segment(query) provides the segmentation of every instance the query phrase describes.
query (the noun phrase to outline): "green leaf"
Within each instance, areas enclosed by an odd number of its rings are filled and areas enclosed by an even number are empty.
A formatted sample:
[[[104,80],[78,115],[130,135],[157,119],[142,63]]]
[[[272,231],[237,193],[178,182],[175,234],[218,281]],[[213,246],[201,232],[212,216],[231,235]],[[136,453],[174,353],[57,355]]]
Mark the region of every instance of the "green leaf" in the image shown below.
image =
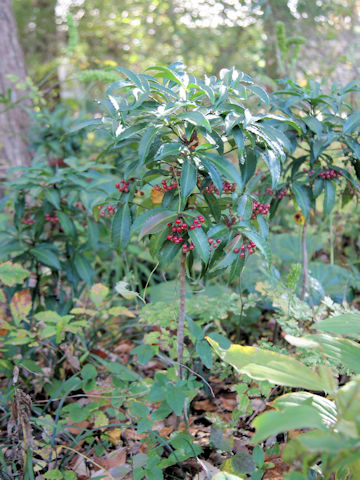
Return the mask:
[[[253,203],[250,197],[247,194],[243,194],[239,199],[237,210],[237,215],[243,220],[249,220],[251,217],[253,210]]]
[[[174,142],[173,143],[169,143],[162,145],[161,146],[157,152],[155,159],[157,161],[170,156],[177,156],[184,150],[185,146],[180,143]]]
[[[55,269],[60,270],[61,267],[60,264],[58,257],[54,252],[54,251],[44,246],[37,246],[37,247],[30,249],[30,253],[38,260],[45,265]]]
[[[193,230],[189,230],[189,236],[192,241],[193,241],[195,248],[195,250],[203,261],[205,263],[207,263],[209,259],[210,254],[209,250],[209,246],[208,239],[204,232],[201,228],[197,228]]]
[[[350,313],[346,313],[317,322],[314,326],[315,329],[325,332],[329,332],[338,334],[342,334],[346,336],[356,336],[360,335],[360,314]]]
[[[325,183],[323,179],[316,179],[314,183],[313,190],[313,194],[315,199],[316,198],[321,194],[324,187],[324,183]]]
[[[241,233],[242,233],[250,240],[255,243],[257,247],[267,262],[269,266],[271,265],[272,261],[272,253],[269,245],[267,241],[255,231],[245,227],[241,227]]]
[[[62,211],[58,211],[60,212],[57,212],[58,219],[59,217],[60,224],[65,234],[74,238],[76,237],[76,229],[73,221],[67,214]]]
[[[269,104],[270,100],[268,95],[266,91],[260,87],[255,85],[251,85],[247,84],[246,87],[247,89],[251,91],[263,101],[267,109],[268,107],[269,109]]]
[[[17,284],[23,283],[23,282],[30,274],[30,272],[22,267],[20,264],[8,261],[0,264],[0,281],[4,284],[8,286],[13,286]]]
[[[177,216],[177,213],[169,210],[164,210],[157,212],[154,211],[158,209],[154,209],[153,214],[148,217],[144,223],[140,232],[139,239],[140,239],[146,235],[159,232],[165,227],[167,223],[174,220]]]
[[[234,139],[237,146],[237,151],[238,159],[241,160],[244,149],[245,148],[244,135],[243,131],[240,128],[236,127],[232,130],[232,134]]]
[[[183,391],[178,388],[176,388],[172,385],[170,385],[166,393],[166,400],[170,408],[174,411],[177,416],[181,415],[183,410],[186,397]]]
[[[131,216],[129,204],[125,203],[120,206],[113,217],[111,229],[111,237],[114,248],[118,251],[123,251],[128,245],[130,240]]]
[[[192,110],[194,111],[183,112],[175,117],[179,120],[184,120],[189,122],[190,123],[199,127],[203,127],[209,132],[213,131],[209,122],[206,118],[201,112]]]
[[[321,347],[326,357],[333,361],[339,362],[352,372],[356,374],[360,374],[360,344],[349,339],[339,338],[335,338],[329,335],[313,335],[309,337],[316,341]]]
[[[190,158],[186,158],[182,166],[180,181],[180,190],[183,207],[184,205],[185,207],[186,201],[189,196],[193,191],[196,185],[197,175],[197,171],[196,167],[194,163]]]
[[[256,432],[252,439],[252,443],[259,443],[270,437],[290,430],[306,428],[314,428],[325,429],[318,411],[311,406],[296,406],[294,407],[289,407],[283,411],[269,411],[259,415],[253,422]]]
[[[345,121],[343,127],[343,134],[348,133],[356,131],[358,131],[360,126],[360,111],[356,111],[356,112],[349,116]]]
[[[60,209],[60,196],[59,191],[53,188],[47,188],[45,191],[45,199],[50,203],[57,209]]]
[[[81,279],[90,286],[92,284],[94,275],[94,271],[90,263],[86,257],[82,254],[78,253],[75,253],[74,260],[74,264],[76,271]]]
[[[215,186],[218,190],[220,193],[222,190],[222,185],[223,185],[221,177],[218,171],[210,162],[203,158],[201,158],[201,161],[203,166],[210,177]]]
[[[212,271],[225,268],[232,264],[239,256],[240,258],[240,253],[234,253],[234,248],[239,248],[242,242],[240,241],[242,240],[240,235],[236,235],[225,248],[225,256],[213,267]]]
[[[323,131],[322,124],[316,117],[307,117],[303,119],[303,120],[310,130],[317,134],[319,138],[322,134],[322,129]]]
[[[245,452],[239,452],[227,460],[222,464],[221,469],[226,472],[232,474],[241,474],[245,473],[249,474],[253,472],[256,468],[255,463],[251,455]]]
[[[337,410],[334,402],[322,396],[303,391],[304,392],[292,392],[278,397],[272,402],[272,406],[276,409],[282,411],[290,407],[300,406],[304,405],[311,406],[317,410],[321,417],[323,424],[330,427],[336,423],[337,419]]]
[[[204,193],[203,195],[207,205],[208,205],[210,212],[213,216],[216,222],[220,222],[221,218],[221,209],[218,201],[214,195],[208,193]]]
[[[257,380],[266,380],[273,384],[282,385],[298,388],[303,388],[311,390],[325,390],[323,380],[313,370],[291,357],[268,350],[261,349],[256,347],[244,346],[232,344],[229,349],[225,350],[221,348],[217,342],[210,338],[206,337],[210,344],[221,358],[226,362],[236,368],[239,372],[244,373]]]
[[[325,216],[329,215],[333,208],[335,203],[336,194],[336,190],[334,185],[333,182],[328,180],[329,181],[325,181],[325,189],[324,202],[323,207]]]
[[[297,183],[293,183],[291,187],[293,193],[294,193],[296,201],[301,209],[304,216],[307,218],[310,216],[310,212],[312,207],[312,193],[309,187]]]
[[[212,352],[210,347],[207,341],[201,339],[196,342],[196,352],[198,353],[201,360],[208,369],[211,369],[212,365]]]
[[[279,178],[280,178],[281,168],[280,162],[274,151],[270,150],[265,150],[267,151],[261,152],[261,156],[268,167],[272,180],[272,189],[276,188]]]
[[[240,175],[238,171],[232,163],[224,157],[211,153],[201,154],[201,158],[205,158],[207,160],[223,175],[226,180],[230,180],[236,183],[242,190],[243,183]]]
[[[140,162],[143,164],[150,150],[150,148],[157,133],[160,127],[150,126],[145,131],[143,135],[139,144],[139,150],[138,148]]]

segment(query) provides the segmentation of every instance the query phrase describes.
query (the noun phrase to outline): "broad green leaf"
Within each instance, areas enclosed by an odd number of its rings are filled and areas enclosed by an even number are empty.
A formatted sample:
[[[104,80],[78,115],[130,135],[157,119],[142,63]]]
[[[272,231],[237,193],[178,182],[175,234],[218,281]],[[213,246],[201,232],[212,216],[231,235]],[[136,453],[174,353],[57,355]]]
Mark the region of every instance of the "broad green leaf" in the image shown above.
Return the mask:
[[[325,181],[323,179],[319,179],[319,178],[315,180],[313,188],[313,192],[314,198],[316,198],[321,194],[324,187],[324,185]]]
[[[255,463],[252,457],[249,453],[243,452],[239,452],[225,461],[221,467],[222,471],[232,474],[241,474],[246,473],[250,474],[250,473],[254,472],[255,468],[256,468]]]
[[[251,217],[253,210],[253,203],[250,197],[247,194],[243,194],[239,199],[237,210],[237,215],[243,220],[249,220]]]
[[[268,107],[269,109],[269,104],[270,100],[268,95],[266,91],[260,87],[255,85],[247,85],[246,88],[251,91],[263,101],[267,109]]]
[[[237,151],[238,159],[241,160],[245,145],[244,137],[244,133],[243,132],[240,128],[237,127],[232,130],[232,134],[235,141],[237,147]]]
[[[298,388],[303,388],[311,390],[324,390],[324,384],[319,375],[312,370],[293,358],[279,353],[254,347],[247,346],[243,346],[232,344],[230,348],[226,350],[222,349],[217,342],[210,338],[206,337],[209,342],[219,356],[226,362],[236,368],[239,372],[244,373],[257,380],[266,380],[273,384],[282,385]]]
[[[169,210],[159,211],[161,212],[155,212],[156,209],[154,209],[153,214],[146,219],[144,223],[140,232],[139,239],[140,239],[146,235],[159,232],[171,221],[172,221],[177,217],[177,213]]]
[[[312,116],[313,117],[307,117],[303,119],[303,120],[310,130],[317,134],[319,138],[322,134],[322,130],[323,130],[322,124],[317,118]]]
[[[293,183],[291,188],[295,196],[296,201],[302,211],[302,212],[306,219],[310,216],[310,212],[312,207],[312,194],[311,190],[307,186],[297,183]]]
[[[114,248],[119,251],[123,251],[127,246],[130,240],[131,218],[130,208],[128,202],[120,206],[113,217],[111,229],[111,237]]]
[[[221,209],[218,201],[214,195],[208,193],[204,193],[204,198],[209,208],[210,212],[213,216],[216,222],[220,222],[221,218]]]
[[[241,229],[241,233],[247,237],[250,240],[256,244],[256,246],[264,257],[268,264],[270,266],[272,262],[272,253],[269,245],[267,241],[255,231],[248,228],[242,227]]]
[[[160,127],[150,126],[145,131],[143,135],[139,144],[139,150],[138,150],[140,162],[144,163],[154,139]]]
[[[62,211],[60,211],[56,213],[59,219],[60,223],[60,224],[65,234],[72,237],[76,237],[76,229],[73,221],[67,214]]]
[[[224,157],[210,153],[205,154],[201,154],[201,158],[205,158],[207,160],[223,175],[226,180],[230,180],[236,183],[242,190],[243,183],[239,172],[231,162]]]
[[[339,362],[349,370],[356,374],[360,374],[360,344],[349,339],[338,338],[328,335],[312,335],[310,338],[316,341],[320,346],[326,357],[330,360]]]
[[[60,209],[60,195],[59,191],[53,188],[47,188],[45,191],[45,199],[50,203],[57,209]]]
[[[267,150],[263,152],[261,152],[261,156],[264,161],[268,167],[272,180],[272,189],[276,188],[279,178],[280,178],[281,168],[280,162],[278,158],[275,153],[271,150]]]
[[[318,410],[324,424],[330,427],[336,423],[337,419],[337,410],[334,402],[322,396],[303,391],[301,392],[292,392],[276,398],[271,404],[276,409],[282,411],[290,407],[309,405]]]
[[[23,283],[23,282],[30,274],[30,272],[22,267],[20,264],[8,261],[0,264],[0,281],[4,284],[8,286],[13,286],[17,284]]]
[[[198,354],[201,360],[208,369],[212,369],[212,351],[207,341],[202,339],[201,339],[196,342],[196,351]]]
[[[346,313],[317,322],[314,326],[314,328],[320,331],[325,332],[329,332],[338,334],[342,334],[346,336],[356,336],[360,335],[360,314],[356,313]]]
[[[233,250],[236,248],[239,248],[242,242],[242,239],[240,235],[236,235],[225,248],[224,251],[225,251],[225,255],[212,269],[212,271],[228,267],[230,265],[239,257],[241,258],[240,256],[240,252],[236,253],[235,254]]]
[[[348,133],[360,130],[360,111],[356,111],[356,112],[349,116],[345,121],[343,127],[343,134]]]
[[[54,251],[44,246],[38,246],[36,247],[31,249],[30,252],[35,258],[45,265],[50,267],[56,269],[60,270],[60,263],[58,257],[54,252]]]
[[[252,443],[259,443],[270,437],[290,430],[306,428],[311,428],[326,429],[321,419],[321,416],[317,409],[311,406],[304,406],[287,407],[284,411],[268,411],[258,416],[253,422],[256,432],[252,439]]]
[[[210,177],[215,186],[218,190],[220,192],[222,191],[222,187],[223,183],[220,175],[217,169],[208,161],[204,158],[202,156],[201,161],[203,166]]]
[[[81,279],[90,286],[92,284],[94,275],[94,271],[89,261],[84,255],[79,253],[75,253],[74,260],[74,264],[76,271]]]
[[[193,230],[189,230],[189,236],[192,241],[193,241],[195,248],[196,253],[197,253],[204,262],[205,263],[207,263],[209,259],[210,254],[209,250],[209,246],[208,239],[202,228],[197,228]]]
[[[191,111],[183,112],[180,114],[176,116],[177,120],[184,120],[189,122],[190,123],[199,127],[203,127],[209,132],[213,131],[212,130],[211,125],[207,119],[202,113],[198,111],[193,110]]]
[[[334,207],[336,195],[336,190],[334,185],[332,181],[328,180],[329,181],[325,181],[325,187],[324,202],[323,207],[325,216],[328,216]]]
[[[185,147],[181,143],[173,142],[174,143],[169,143],[162,145],[159,149],[156,154],[155,159],[157,161],[170,156],[179,156],[179,154],[183,151]]]
[[[161,66],[153,66],[147,69],[150,70],[154,70],[160,72],[155,75],[155,77],[165,78],[170,80],[178,84],[179,85],[183,86],[183,84],[181,78],[177,75],[178,74],[169,68]]]
[[[191,158],[186,158],[182,166],[180,181],[180,190],[183,207],[184,205],[185,207],[186,201],[189,196],[193,191],[196,185],[197,175],[197,171],[196,167],[194,163]]]

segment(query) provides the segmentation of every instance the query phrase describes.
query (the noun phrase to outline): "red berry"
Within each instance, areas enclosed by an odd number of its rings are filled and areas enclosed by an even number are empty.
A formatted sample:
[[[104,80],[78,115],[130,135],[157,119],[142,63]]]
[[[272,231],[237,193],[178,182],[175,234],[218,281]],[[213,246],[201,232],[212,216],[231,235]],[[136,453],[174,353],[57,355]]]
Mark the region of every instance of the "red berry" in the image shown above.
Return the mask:
[[[234,253],[238,253],[239,252],[239,248],[235,248],[233,251]]]
[[[240,257],[243,258],[245,257],[245,253],[243,251],[241,254],[240,252]]]
[[[208,240],[209,244],[212,244],[214,241],[214,239],[210,238]]]
[[[218,244],[221,243],[221,239],[216,239],[216,241]]]
[[[190,225],[190,229],[192,229],[192,230],[196,228],[196,225],[192,224]]]
[[[180,218],[177,218],[175,222],[177,224],[181,224],[181,222],[182,222]]]

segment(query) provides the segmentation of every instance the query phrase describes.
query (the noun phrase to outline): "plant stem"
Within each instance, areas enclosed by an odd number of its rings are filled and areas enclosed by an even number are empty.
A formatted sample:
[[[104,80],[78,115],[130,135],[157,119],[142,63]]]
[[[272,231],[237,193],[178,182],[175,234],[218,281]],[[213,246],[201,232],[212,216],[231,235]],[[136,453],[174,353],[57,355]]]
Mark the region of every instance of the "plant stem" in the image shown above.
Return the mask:
[[[180,269],[179,276],[180,274],[180,305],[178,322],[177,339],[178,344],[177,347],[177,359],[179,367],[178,374],[180,380],[182,380],[183,370],[182,364],[183,364],[184,338],[185,311],[185,306],[186,286],[185,282],[186,278],[186,255],[183,251],[181,254]]]
[[[333,265],[334,263],[334,245],[333,226],[333,212],[331,212],[329,216],[329,227],[330,233],[329,231],[330,241],[330,264]]]
[[[302,285],[301,300],[303,301],[305,298],[306,293],[308,289],[308,257],[306,245],[306,236],[307,224],[306,219],[303,226],[302,235],[302,244],[303,266],[303,278]]]

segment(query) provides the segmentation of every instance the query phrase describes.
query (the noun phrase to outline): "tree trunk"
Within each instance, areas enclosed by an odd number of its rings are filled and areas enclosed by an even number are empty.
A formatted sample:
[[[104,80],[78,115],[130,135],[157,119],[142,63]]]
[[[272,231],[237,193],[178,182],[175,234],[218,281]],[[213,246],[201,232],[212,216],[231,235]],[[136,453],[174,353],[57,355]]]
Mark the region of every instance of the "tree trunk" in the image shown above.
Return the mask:
[[[0,181],[4,179],[9,168],[22,165],[29,165],[31,161],[31,155],[28,149],[26,138],[28,122],[28,116],[22,107],[26,104],[26,101],[20,101],[18,106],[9,109],[9,105],[0,103]],[[16,75],[20,82],[24,82],[26,75],[25,61],[18,37],[17,28],[14,17],[11,4],[11,0],[1,0],[0,5],[0,93],[6,97],[9,88],[13,89],[11,99],[12,103],[17,102],[24,95],[24,91],[18,91],[14,89],[14,85],[7,77],[8,74]]]

